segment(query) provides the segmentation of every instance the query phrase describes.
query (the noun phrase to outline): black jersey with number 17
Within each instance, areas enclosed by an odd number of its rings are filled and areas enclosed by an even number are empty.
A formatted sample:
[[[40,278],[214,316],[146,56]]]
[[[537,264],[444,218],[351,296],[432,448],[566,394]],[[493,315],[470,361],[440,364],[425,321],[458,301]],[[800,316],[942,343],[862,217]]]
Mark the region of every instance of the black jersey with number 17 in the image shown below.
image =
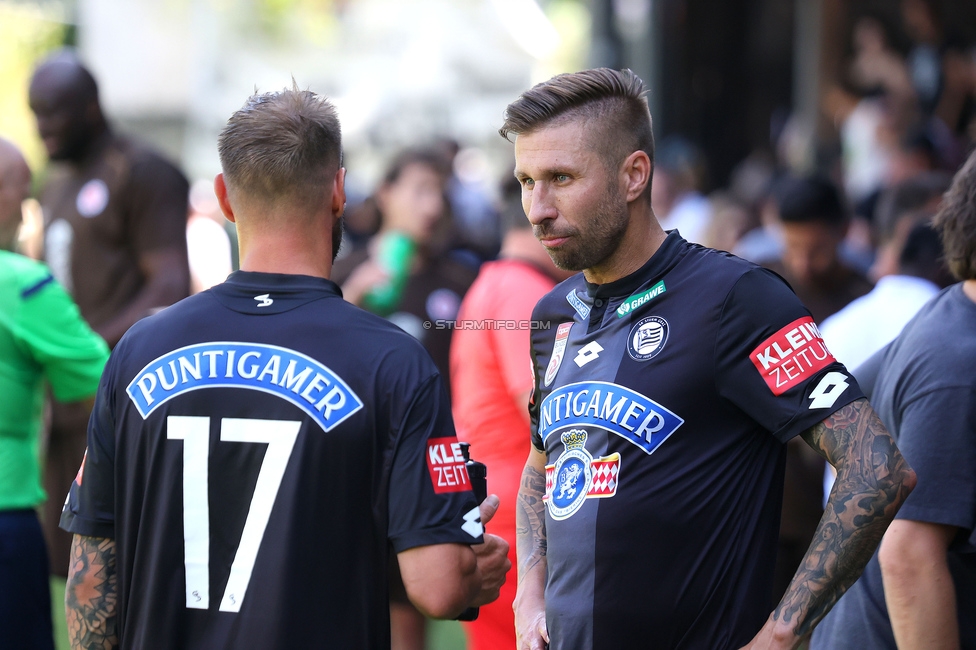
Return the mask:
[[[546,454],[547,616],[552,650],[646,649],[736,650],[748,642],[769,615],[787,441],[862,395],[855,381],[828,352],[811,317],[781,277],[738,258],[688,243],[673,230],[645,266],[627,277],[602,285],[587,284],[580,274],[559,285],[538,303],[533,318],[551,326],[532,332],[532,350],[536,381],[531,413],[534,445]]]
[[[312,277],[237,272],[225,283],[137,323],[115,348],[101,382],[89,430],[87,455],[65,505],[61,526],[74,533],[116,539],[120,647],[201,649],[390,648],[387,580],[388,554],[427,544],[481,542],[482,526],[452,424],[445,388],[430,358],[413,338],[381,319],[344,302],[332,281]]]

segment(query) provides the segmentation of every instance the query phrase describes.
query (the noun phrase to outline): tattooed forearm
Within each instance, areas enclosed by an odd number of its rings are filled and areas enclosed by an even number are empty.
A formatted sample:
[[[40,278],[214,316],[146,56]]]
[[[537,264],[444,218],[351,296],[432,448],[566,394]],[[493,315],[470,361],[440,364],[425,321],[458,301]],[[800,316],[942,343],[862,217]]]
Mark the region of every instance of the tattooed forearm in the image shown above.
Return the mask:
[[[115,540],[75,535],[72,542],[70,564],[65,596],[65,607],[68,631],[72,650],[113,650],[118,648],[116,625],[117,587],[115,556]]]
[[[545,476],[532,466],[527,464],[523,472],[521,486],[518,495],[516,510],[517,551],[519,582],[540,562],[544,562],[547,552],[547,542],[545,522],[545,509],[543,498],[545,491]]]
[[[864,399],[849,404],[803,434],[803,439],[837,468],[838,475],[814,538],[784,597],[773,614],[774,619],[790,625],[797,636],[808,634],[857,578],[877,547],[887,527],[915,484],[915,476],[876,414]]]

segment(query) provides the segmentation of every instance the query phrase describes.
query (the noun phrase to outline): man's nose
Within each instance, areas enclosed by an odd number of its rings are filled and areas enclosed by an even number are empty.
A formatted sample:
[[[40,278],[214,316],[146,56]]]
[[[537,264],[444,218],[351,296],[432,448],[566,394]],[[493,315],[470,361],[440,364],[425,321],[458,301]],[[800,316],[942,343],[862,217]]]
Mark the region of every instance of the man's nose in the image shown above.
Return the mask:
[[[527,198],[524,206],[527,218],[532,225],[538,225],[547,220],[554,219],[557,215],[557,211],[553,203],[552,196],[547,187],[541,183],[537,183],[531,194]]]

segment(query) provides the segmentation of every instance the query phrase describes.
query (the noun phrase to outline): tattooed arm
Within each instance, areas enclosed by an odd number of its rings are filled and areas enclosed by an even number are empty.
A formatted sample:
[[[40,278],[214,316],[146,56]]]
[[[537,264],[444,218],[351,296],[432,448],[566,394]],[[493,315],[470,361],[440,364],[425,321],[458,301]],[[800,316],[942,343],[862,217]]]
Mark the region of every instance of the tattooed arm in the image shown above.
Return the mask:
[[[65,605],[67,624],[72,650],[115,650],[119,647],[116,628],[117,584],[115,557],[116,544],[113,539],[84,536],[75,534],[72,541],[69,572],[66,586]]]
[[[545,493],[545,455],[533,447],[523,472],[516,507],[516,522],[518,577],[518,588],[514,604],[518,650],[543,650],[549,641],[546,624],[544,596],[547,572],[547,541],[543,497]]]
[[[877,547],[887,527],[914,486],[917,479],[867,400],[861,399],[846,406],[802,434],[804,440],[837,469],[837,478],[813,540],[785,595],[760,632],[747,648],[795,648],[803,637],[810,632],[858,577]]]

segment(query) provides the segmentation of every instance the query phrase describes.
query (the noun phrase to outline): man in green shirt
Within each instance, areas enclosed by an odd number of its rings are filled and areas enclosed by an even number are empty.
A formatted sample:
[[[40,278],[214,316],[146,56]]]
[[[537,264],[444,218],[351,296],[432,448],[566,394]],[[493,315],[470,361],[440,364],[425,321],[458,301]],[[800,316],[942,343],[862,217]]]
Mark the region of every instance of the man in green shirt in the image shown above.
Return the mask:
[[[31,174],[19,150],[11,143],[0,138],[0,336],[0,586],[0,624],[6,644],[19,649],[53,649],[48,574],[48,558],[35,508],[46,499],[40,478],[39,441],[45,382],[49,384],[57,400],[80,401],[93,397],[109,351],[104,341],[88,327],[71,298],[53,279],[46,266],[11,251],[15,245],[23,200],[28,196]]]

